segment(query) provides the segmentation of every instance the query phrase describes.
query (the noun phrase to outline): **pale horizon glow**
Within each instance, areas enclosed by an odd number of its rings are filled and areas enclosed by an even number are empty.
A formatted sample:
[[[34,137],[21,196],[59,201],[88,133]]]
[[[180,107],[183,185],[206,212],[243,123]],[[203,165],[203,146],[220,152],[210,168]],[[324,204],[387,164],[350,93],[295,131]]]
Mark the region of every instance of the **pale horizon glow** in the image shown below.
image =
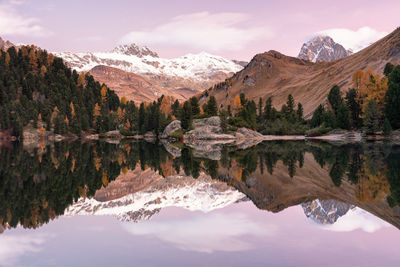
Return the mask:
[[[145,2],[136,0],[97,1],[93,0],[83,1],[72,0],[68,1],[35,0],[0,0],[0,37],[15,43],[34,44],[53,52],[69,51],[78,52],[110,51],[120,43],[135,43],[146,46],[158,53],[161,57],[170,58],[192,53],[206,52],[230,59],[249,60],[256,54],[271,50],[276,50],[290,56],[297,56],[302,44],[317,33],[328,34],[337,42],[356,51],[377,40],[398,27],[397,12],[400,8],[400,2],[396,1],[371,2],[366,6],[365,1],[357,0],[351,2],[340,0],[334,2],[321,0],[295,1],[252,0],[245,3],[239,0],[223,1],[192,1],[174,0],[166,2],[161,0],[149,0]]]

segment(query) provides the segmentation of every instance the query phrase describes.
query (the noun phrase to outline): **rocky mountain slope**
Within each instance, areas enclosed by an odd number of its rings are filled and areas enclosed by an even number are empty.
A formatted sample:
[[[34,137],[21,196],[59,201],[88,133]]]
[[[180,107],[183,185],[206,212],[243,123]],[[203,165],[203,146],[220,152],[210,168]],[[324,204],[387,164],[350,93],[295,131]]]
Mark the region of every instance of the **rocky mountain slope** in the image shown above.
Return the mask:
[[[201,99],[202,102],[206,101],[209,95],[214,95],[217,99],[217,101],[225,106],[233,104],[235,96],[243,92],[248,98],[256,100],[261,97],[265,100],[269,97],[273,97],[273,103],[275,107],[279,108],[286,102],[288,94],[292,94],[296,100],[303,104],[305,116],[310,116],[318,105],[325,102],[328,93],[334,84],[345,90],[352,86],[351,78],[354,72],[360,69],[369,69],[382,74],[384,66],[387,62],[400,63],[400,27],[393,32],[375,43],[353,55],[330,62],[312,62],[292,57],[286,56],[276,51],[271,51],[256,55],[246,67],[241,71],[237,73],[225,82],[215,86],[214,88],[203,93]]]
[[[335,42],[331,37],[327,36],[316,36],[304,44],[303,45],[299,53],[298,58],[309,61],[314,62],[328,62],[336,60],[342,58],[346,57],[352,54],[354,52],[347,50],[341,45]]]
[[[334,224],[339,218],[343,216],[351,209],[355,207],[355,206],[345,203],[333,200],[323,200],[315,199],[315,200],[303,203],[301,205],[303,209],[306,216],[316,222],[320,224]]]
[[[188,54],[178,58],[166,59],[168,58],[160,58],[157,53],[152,51],[148,48],[132,44],[130,45],[122,45],[115,48],[110,52],[78,53],[66,52],[54,53],[55,55],[63,58],[69,66],[78,71],[90,71],[95,78],[101,82],[109,84],[112,89],[119,92],[119,96],[125,96],[132,100],[143,101],[149,101],[157,99],[162,93],[170,95],[178,94],[180,98],[187,98],[211,86],[216,83],[224,80],[243,68],[243,62],[237,62],[203,52],[198,54]],[[141,82],[146,85],[140,86]],[[142,93],[137,94],[138,90]],[[105,66],[100,69],[99,66]]]

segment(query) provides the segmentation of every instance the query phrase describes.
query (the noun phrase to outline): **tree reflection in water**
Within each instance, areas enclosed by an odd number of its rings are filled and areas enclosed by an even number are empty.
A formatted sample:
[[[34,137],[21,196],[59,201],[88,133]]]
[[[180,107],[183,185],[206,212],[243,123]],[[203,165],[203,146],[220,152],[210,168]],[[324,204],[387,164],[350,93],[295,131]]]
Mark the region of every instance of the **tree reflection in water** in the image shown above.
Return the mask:
[[[26,228],[36,228],[63,214],[65,209],[80,198],[91,198],[100,188],[105,187],[122,173],[126,173],[138,166],[143,170],[150,168],[165,177],[182,172],[196,179],[203,172],[216,179],[226,182],[246,194],[258,207],[278,211],[286,207],[319,198],[329,199],[334,198],[357,205],[365,204],[365,208],[379,216],[380,210],[400,205],[400,147],[392,144],[372,143],[333,145],[320,142],[265,142],[245,150],[240,150],[233,146],[225,146],[217,148],[220,157],[219,161],[208,158],[206,152],[197,158],[192,148],[180,145],[176,148],[181,150],[181,157],[175,157],[167,152],[162,145],[140,142],[122,142],[116,145],[104,142],[84,143],[58,143],[29,151],[19,144],[15,144],[11,147],[2,147],[0,151],[0,224],[4,227],[15,227],[19,224]],[[399,212],[392,212],[386,220],[399,226]],[[349,198],[349,191],[354,196]],[[341,192],[345,192],[341,198]]]

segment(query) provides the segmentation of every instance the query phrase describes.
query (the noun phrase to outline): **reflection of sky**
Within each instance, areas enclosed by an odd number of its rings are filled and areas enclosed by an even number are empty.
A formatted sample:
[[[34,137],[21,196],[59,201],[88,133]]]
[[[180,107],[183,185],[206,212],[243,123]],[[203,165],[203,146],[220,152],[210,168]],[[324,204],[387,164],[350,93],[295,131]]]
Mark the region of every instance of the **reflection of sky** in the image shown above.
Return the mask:
[[[181,218],[166,219],[162,221],[154,221],[156,222],[146,221],[140,224],[128,223],[124,223],[123,226],[128,232],[134,235],[154,236],[161,240],[168,242],[181,249],[200,252],[229,251],[238,251],[247,250],[253,247],[253,244],[249,241],[241,238],[247,235],[267,238],[276,234],[278,227],[275,225],[267,223],[261,223],[253,222],[250,217],[243,213],[213,213],[209,215],[198,214]]]
[[[379,218],[363,210],[358,208],[354,208],[349,210],[346,215],[341,217],[337,220],[335,224],[329,225],[323,225],[322,228],[328,230],[340,232],[348,232],[356,230],[362,230],[366,232],[372,233],[384,227],[388,227],[391,225]]]
[[[236,204],[205,214],[201,212],[192,212],[178,208],[166,208],[150,220],[137,223],[122,223],[111,217],[105,216],[86,216],[62,217],[36,230],[25,230],[20,228],[6,231],[0,235],[0,266],[178,266],[190,265],[195,266],[257,266],[261,265],[280,266],[397,266],[400,259],[398,248],[400,244],[400,231],[369,214],[350,214],[349,219],[342,218],[338,220],[338,227],[329,232],[307,220],[300,206],[289,208],[277,214],[259,210],[250,202]]]

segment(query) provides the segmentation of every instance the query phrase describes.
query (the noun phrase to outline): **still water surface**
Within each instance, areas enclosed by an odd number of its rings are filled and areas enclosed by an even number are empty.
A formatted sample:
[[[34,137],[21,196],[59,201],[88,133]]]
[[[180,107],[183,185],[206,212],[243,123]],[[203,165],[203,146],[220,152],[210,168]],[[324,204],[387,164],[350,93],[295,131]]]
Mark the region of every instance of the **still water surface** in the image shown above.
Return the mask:
[[[47,146],[24,147],[16,144],[1,148],[0,179],[0,266],[212,266],[398,266],[400,238],[400,146],[382,143],[340,144],[301,142],[266,142],[249,148],[228,146],[203,145],[192,148],[176,144],[151,144],[139,142],[123,142],[118,144],[98,143],[59,143]]]

